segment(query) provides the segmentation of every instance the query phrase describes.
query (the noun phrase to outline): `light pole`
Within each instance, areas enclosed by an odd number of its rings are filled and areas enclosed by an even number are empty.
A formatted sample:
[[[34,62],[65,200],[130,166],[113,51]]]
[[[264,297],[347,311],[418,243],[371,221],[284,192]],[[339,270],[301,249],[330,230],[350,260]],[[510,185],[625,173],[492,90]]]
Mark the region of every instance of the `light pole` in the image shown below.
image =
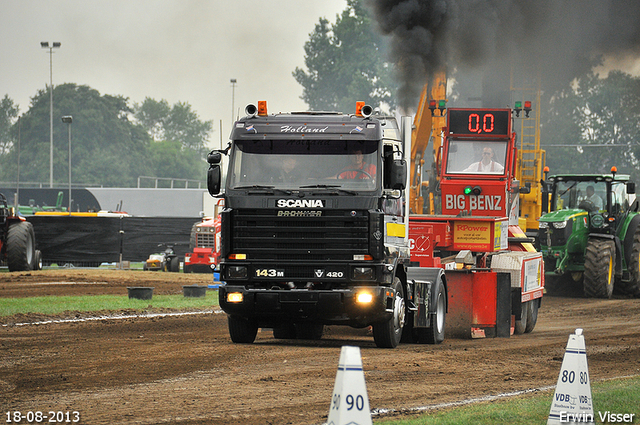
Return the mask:
[[[71,124],[73,120],[72,116],[68,115],[62,117],[62,122],[67,124],[68,130],[68,161],[69,189],[68,212],[71,213],[71,205],[72,201],[71,194],[71,154]]]
[[[237,83],[237,81],[234,77],[234,79],[231,79],[230,82],[232,85],[232,113],[231,128],[233,128],[234,118],[234,107],[235,91],[235,87]]]
[[[49,183],[49,187],[53,187],[53,95],[52,72],[52,59],[53,49],[61,46],[61,42],[53,42],[50,47],[49,42],[41,42],[41,47],[44,48],[49,49],[50,59],[50,84],[49,88],[50,94],[50,168]]]

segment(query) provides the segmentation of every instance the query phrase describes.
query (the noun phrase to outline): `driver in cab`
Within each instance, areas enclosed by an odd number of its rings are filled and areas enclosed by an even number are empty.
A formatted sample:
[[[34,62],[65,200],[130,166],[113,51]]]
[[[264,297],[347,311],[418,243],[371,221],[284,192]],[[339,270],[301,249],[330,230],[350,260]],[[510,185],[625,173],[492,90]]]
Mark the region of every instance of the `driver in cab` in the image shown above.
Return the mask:
[[[490,147],[484,147],[482,153],[482,157],[481,161],[475,162],[468,166],[463,172],[490,173],[500,173],[504,171],[504,167],[500,164],[494,160],[494,150]]]
[[[361,150],[355,150],[349,155],[350,159],[350,164],[343,168],[343,170],[336,175],[337,179],[373,179],[376,173],[376,167],[374,164],[370,164],[364,161],[364,156]]]

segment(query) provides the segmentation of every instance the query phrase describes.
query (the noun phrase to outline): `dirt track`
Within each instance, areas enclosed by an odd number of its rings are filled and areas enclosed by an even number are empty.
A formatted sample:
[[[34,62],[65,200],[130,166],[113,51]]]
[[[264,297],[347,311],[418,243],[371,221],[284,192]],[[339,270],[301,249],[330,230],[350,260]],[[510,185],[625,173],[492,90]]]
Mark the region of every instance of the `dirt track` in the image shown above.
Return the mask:
[[[327,416],[341,345],[360,346],[371,408],[402,409],[555,385],[569,334],[579,327],[584,328],[591,380],[640,374],[640,299],[601,300],[548,296],[544,297],[537,327],[531,334],[503,339],[464,340],[447,338],[441,345],[401,345],[396,350],[377,349],[367,332],[329,326],[321,342],[274,340],[270,331],[260,331],[254,345],[234,345],[229,341],[225,314],[210,313],[176,317],[141,318],[20,326],[14,324],[41,317],[0,317],[0,338],[0,406],[4,416],[6,411],[78,411],[84,424],[321,424]],[[0,297],[9,297],[79,293],[126,293],[126,286],[155,286],[154,294],[181,293],[183,284],[210,284],[210,276],[124,271],[53,270],[34,273],[0,273]]]

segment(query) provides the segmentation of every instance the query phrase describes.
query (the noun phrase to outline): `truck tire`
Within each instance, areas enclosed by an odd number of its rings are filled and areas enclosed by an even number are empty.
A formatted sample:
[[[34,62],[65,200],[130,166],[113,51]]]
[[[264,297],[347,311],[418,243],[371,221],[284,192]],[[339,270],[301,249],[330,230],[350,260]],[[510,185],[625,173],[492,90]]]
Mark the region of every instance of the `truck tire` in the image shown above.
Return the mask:
[[[612,298],[615,277],[614,273],[615,267],[615,247],[614,242],[606,239],[590,238],[587,242],[585,254],[584,291],[585,296],[597,298]]]
[[[533,331],[537,322],[539,305],[540,299],[529,300],[526,304],[527,314],[527,321],[524,332],[529,333]]]
[[[431,327],[422,329],[418,329],[418,343],[438,344],[444,341],[445,335],[446,302],[446,294],[443,283],[440,279],[437,279],[435,283],[437,286],[434,291],[435,295],[435,307],[436,313],[431,316]]]
[[[404,324],[405,312],[404,291],[400,279],[396,276],[392,287],[394,291],[393,308],[393,313],[391,318],[387,321],[373,324],[373,336],[377,347],[382,348],[396,348],[401,339]]]
[[[236,316],[228,315],[228,326],[231,339],[234,343],[245,343],[250,344],[254,342],[257,334],[258,327],[256,323],[248,319]]]
[[[529,311],[526,303],[521,303],[521,316],[519,320],[517,319],[515,320],[514,329],[514,334],[519,335],[524,334],[527,326],[528,319],[528,315]]]
[[[626,293],[636,297],[640,297],[640,226],[639,226],[633,236],[633,243],[631,249],[630,258],[628,267],[630,276],[630,280],[627,282],[621,282],[621,290]]]
[[[9,271],[31,271],[35,264],[35,236],[32,223],[24,221],[21,221],[10,224],[7,235],[7,245],[6,252]]]

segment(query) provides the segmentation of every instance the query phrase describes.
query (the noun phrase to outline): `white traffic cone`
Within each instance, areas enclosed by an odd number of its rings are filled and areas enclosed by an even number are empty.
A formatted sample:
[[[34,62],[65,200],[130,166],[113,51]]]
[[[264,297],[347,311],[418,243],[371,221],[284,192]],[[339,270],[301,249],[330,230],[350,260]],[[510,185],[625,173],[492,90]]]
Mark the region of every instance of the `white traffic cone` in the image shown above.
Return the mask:
[[[349,346],[342,346],[337,373],[327,423],[327,425],[372,425],[372,422],[361,357],[359,347]]]
[[[595,420],[591,392],[584,336],[582,334],[582,329],[576,329],[575,334],[570,335],[566,348],[547,424],[551,425],[573,423],[594,424]]]

